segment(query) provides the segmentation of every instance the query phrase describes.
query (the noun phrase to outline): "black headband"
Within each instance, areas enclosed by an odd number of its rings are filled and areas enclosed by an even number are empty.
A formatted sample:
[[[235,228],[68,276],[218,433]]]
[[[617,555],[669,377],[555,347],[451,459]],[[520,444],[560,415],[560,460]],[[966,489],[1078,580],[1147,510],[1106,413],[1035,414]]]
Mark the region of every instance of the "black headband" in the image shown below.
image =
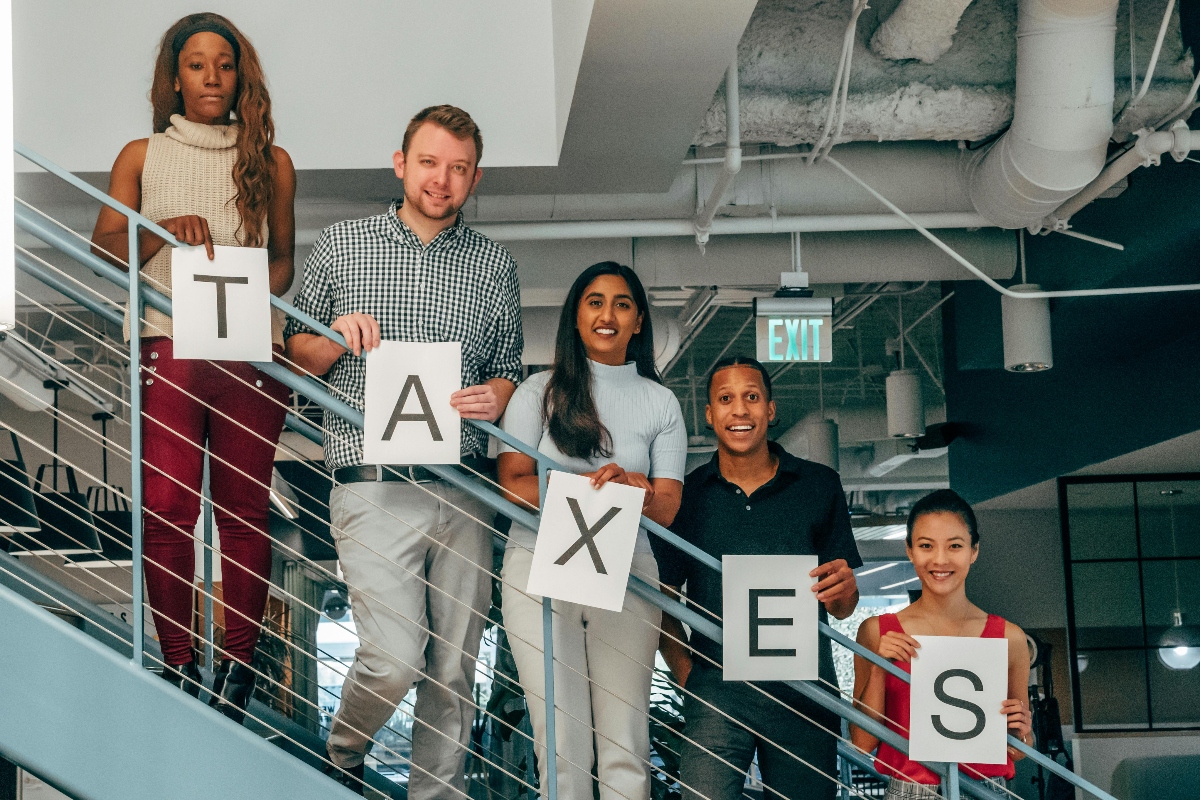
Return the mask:
[[[234,54],[235,62],[240,60],[240,47],[233,32],[226,26],[214,21],[197,21],[182,28],[174,37],[171,45],[174,56],[177,61],[185,44],[193,35],[203,32],[211,32],[222,37],[230,44]]]

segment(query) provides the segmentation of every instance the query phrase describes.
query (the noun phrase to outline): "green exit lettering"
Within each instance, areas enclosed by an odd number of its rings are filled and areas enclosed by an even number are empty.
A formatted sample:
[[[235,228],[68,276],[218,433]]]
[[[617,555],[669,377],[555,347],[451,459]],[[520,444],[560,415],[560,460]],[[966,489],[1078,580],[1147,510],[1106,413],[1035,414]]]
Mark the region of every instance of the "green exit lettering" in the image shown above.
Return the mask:
[[[808,319],[804,318],[769,318],[768,323],[768,357],[770,361],[821,361],[821,329],[825,321],[821,318]]]

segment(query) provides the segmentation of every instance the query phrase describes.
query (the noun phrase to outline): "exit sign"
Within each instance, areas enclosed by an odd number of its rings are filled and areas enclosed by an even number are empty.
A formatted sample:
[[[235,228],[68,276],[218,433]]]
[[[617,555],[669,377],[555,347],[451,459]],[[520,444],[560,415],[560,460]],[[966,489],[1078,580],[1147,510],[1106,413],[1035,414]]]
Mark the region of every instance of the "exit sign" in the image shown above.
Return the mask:
[[[757,339],[757,359],[762,362],[832,362],[832,298],[772,297],[754,299]]]

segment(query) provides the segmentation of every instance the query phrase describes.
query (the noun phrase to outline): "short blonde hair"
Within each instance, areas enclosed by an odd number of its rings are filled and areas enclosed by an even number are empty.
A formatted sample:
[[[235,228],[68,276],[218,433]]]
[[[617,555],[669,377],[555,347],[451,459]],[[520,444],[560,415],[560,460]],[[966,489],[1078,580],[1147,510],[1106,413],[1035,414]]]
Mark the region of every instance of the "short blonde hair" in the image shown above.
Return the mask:
[[[427,122],[438,125],[448,131],[460,140],[473,139],[476,151],[476,166],[482,158],[483,146],[482,134],[479,127],[467,112],[455,106],[444,104],[427,107],[414,116],[407,126],[402,143],[401,151],[407,154],[412,138],[420,127]]]

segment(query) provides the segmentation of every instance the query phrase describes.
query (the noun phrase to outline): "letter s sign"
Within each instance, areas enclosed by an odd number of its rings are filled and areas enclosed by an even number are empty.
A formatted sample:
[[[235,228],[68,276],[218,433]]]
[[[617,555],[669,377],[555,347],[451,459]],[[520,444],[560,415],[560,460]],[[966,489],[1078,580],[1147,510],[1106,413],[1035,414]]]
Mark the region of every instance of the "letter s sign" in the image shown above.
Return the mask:
[[[972,739],[982,733],[986,725],[986,719],[983,709],[974,703],[948,694],[945,689],[945,684],[950,678],[960,677],[968,680],[976,693],[984,691],[982,681],[974,673],[964,669],[952,669],[942,672],[936,679],[934,685],[935,698],[948,705],[966,710],[973,714],[976,723],[970,730],[962,732],[950,730],[941,722],[941,715],[932,715],[931,721],[938,733],[947,738],[962,741]]]

